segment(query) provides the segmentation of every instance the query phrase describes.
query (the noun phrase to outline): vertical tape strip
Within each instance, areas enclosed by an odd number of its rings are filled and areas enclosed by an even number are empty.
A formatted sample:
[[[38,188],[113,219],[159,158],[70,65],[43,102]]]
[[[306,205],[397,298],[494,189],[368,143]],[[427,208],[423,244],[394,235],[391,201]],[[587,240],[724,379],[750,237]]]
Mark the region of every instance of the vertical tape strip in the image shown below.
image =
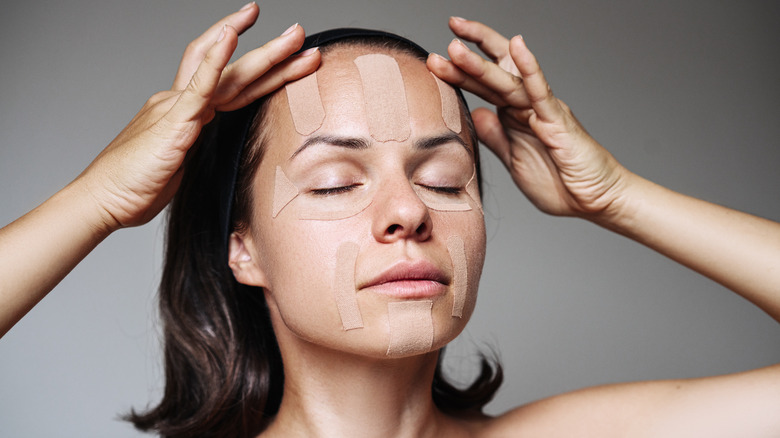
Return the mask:
[[[309,135],[321,127],[325,117],[325,111],[322,103],[317,80],[316,72],[292,82],[288,83],[285,87],[290,111],[295,128],[298,133],[302,135]]]
[[[466,186],[466,192],[472,200],[475,205],[479,209],[480,213],[484,215],[484,211],[482,205],[481,198],[479,192],[479,185],[478,181],[476,177],[476,168],[474,173],[469,181]]]
[[[461,124],[460,107],[456,93],[454,89],[450,85],[443,81],[431,72],[430,74],[433,76],[437,84],[441,100],[442,117],[446,127],[458,135],[461,131]]]
[[[447,238],[447,247],[452,261],[453,271],[453,299],[452,316],[461,318],[466,299],[468,284],[467,264],[465,250],[464,241],[458,236],[454,235]]]
[[[367,54],[355,58],[354,62],[358,69],[362,81],[367,120],[371,136],[376,140],[381,142],[390,141],[406,141],[410,135],[411,130],[405,88],[400,69],[395,59],[390,56],[382,54]]]
[[[363,321],[359,308],[356,295],[355,276],[355,266],[359,248],[357,244],[353,242],[345,242],[338,247],[336,255],[336,265],[334,287],[334,296],[344,330],[351,330],[363,327]]]
[[[433,302],[429,300],[424,301],[405,301],[388,303],[388,311],[390,335],[390,340],[387,352],[388,356],[398,357],[424,353],[432,349],[434,332],[432,316],[432,308]]]
[[[277,166],[275,175],[273,201],[273,208],[272,217],[276,217],[283,208],[296,197],[298,196],[299,192],[297,188],[287,177],[281,168],[282,167]]]

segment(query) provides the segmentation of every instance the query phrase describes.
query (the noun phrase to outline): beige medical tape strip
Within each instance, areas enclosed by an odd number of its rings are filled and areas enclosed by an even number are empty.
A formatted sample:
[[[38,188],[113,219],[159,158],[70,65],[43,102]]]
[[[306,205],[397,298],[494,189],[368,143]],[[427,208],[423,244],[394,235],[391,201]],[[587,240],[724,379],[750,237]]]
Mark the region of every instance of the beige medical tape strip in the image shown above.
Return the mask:
[[[297,132],[302,135],[308,135],[320,128],[325,118],[325,111],[322,103],[317,80],[316,72],[313,73],[288,84],[285,87],[290,111],[294,126]]]
[[[338,210],[329,211],[319,210],[305,211],[300,214],[299,219],[306,220],[318,220],[327,221],[344,219],[358,214],[367,208],[371,203],[373,199],[373,196],[366,196],[354,201],[342,201]]]
[[[388,302],[389,331],[390,337],[387,356],[399,357],[428,352],[432,349],[434,333],[432,314],[432,308],[433,302],[429,300],[423,301],[412,301]]]
[[[355,266],[359,248],[358,244],[351,242],[345,242],[338,247],[336,254],[336,263],[334,287],[334,296],[344,330],[346,331],[363,327],[363,322],[357,301],[355,281]]]
[[[459,236],[452,235],[447,240],[447,247],[452,261],[453,271],[452,289],[453,293],[453,299],[452,316],[461,318],[463,313],[467,292],[468,284],[467,265],[464,242]]]
[[[450,85],[443,81],[431,72],[431,73],[437,84],[441,100],[442,116],[444,122],[448,129],[457,134],[461,132],[461,122],[460,107],[455,90]]]
[[[273,208],[272,217],[276,217],[282,209],[296,197],[298,196],[299,192],[297,188],[287,177],[281,168],[282,167],[277,166],[275,175],[273,201]]]
[[[299,219],[306,220],[337,220],[347,218],[355,215],[366,209],[372,202],[374,196],[365,196],[355,200],[341,202],[338,209],[330,211],[314,209],[300,213]],[[274,184],[273,205],[272,217],[277,217],[281,210],[300,194],[299,190],[288,178],[280,166],[277,165]]]
[[[470,203],[466,200],[457,202],[449,203],[440,202],[435,199],[435,195],[429,194],[422,189],[417,192],[418,196],[425,205],[434,210],[439,211],[469,211],[473,209],[472,204],[482,212],[481,202],[480,201],[478,183],[476,179],[476,170],[475,170],[465,188],[466,193],[472,202]]]
[[[358,69],[362,81],[366,115],[370,133],[374,139],[381,142],[392,141],[404,141],[409,138],[411,131],[405,88],[400,69],[395,59],[390,56],[382,54],[367,54],[355,58],[354,62]]]
[[[465,189],[472,201],[483,215],[484,215],[484,211],[482,206],[481,199],[479,191],[479,185],[478,181],[476,177],[476,168],[471,178],[467,184]]]

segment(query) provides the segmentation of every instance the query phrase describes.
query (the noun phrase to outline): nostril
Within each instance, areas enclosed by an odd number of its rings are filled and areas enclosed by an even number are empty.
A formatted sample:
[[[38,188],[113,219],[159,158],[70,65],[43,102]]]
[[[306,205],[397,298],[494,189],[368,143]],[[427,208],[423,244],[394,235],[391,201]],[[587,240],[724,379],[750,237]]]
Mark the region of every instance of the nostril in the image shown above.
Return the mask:
[[[398,224],[394,224],[389,227],[388,226],[387,233],[391,235],[395,233],[398,229],[400,227]]]
[[[427,224],[426,223],[422,223],[417,229],[416,232],[419,236],[420,235],[424,234],[427,228]]]

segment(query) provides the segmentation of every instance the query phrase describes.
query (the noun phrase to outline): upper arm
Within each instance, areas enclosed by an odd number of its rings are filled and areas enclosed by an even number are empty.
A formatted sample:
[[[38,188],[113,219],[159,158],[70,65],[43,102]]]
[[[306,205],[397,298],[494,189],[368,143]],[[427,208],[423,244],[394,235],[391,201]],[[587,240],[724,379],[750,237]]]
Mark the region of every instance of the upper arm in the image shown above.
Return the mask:
[[[518,408],[495,420],[488,435],[528,437],[687,437],[777,437],[780,433],[780,364],[742,373],[707,378],[616,384],[584,389],[532,403]]]

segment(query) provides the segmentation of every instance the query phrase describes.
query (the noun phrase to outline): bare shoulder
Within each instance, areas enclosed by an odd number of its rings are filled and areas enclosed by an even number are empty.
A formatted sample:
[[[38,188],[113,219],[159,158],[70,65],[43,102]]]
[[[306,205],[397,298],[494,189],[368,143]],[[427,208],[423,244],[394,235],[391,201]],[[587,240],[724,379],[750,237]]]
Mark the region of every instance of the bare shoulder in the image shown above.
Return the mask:
[[[542,400],[519,407],[495,418],[484,418],[471,423],[472,436],[481,437],[613,437],[728,437],[745,436],[758,437],[780,437],[780,364],[746,372],[706,378],[614,384],[583,389]]]

